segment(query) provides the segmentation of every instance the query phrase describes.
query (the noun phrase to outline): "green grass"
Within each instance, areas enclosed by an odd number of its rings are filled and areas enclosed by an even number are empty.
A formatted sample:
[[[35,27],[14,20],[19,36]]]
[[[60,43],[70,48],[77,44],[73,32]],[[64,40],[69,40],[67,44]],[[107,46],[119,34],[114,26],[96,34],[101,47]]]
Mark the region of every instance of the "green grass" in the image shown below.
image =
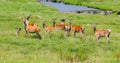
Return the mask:
[[[96,15],[84,14],[64,13],[58,12],[56,9],[49,7],[46,6],[33,0],[22,0],[18,1],[14,0],[0,0],[0,31],[1,29],[0,34],[0,62],[3,63],[48,63],[69,63],[73,60],[75,60],[76,63],[119,63],[120,61],[120,57],[119,59],[120,53],[120,46],[119,48],[120,42],[120,29],[120,21],[119,17],[113,14],[114,15],[110,15],[106,16],[97,14]],[[66,38],[65,39],[63,35],[64,31],[56,31],[53,33],[47,35],[47,38],[45,35],[42,28],[42,21],[47,21],[47,24],[50,25],[52,24],[52,18],[53,18],[56,17],[57,19],[57,23],[59,23],[61,18],[65,17],[68,18],[72,18],[73,20],[73,24],[76,25],[83,25],[85,28],[85,36],[83,40],[78,34],[76,38],[73,37],[73,36]],[[21,20],[21,18],[30,15],[28,14],[32,14],[32,17],[30,18],[30,22],[33,22],[37,24],[41,29],[41,34],[43,38],[42,40],[39,40],[36,34],[29,34],[29,38],[25,37],[25,33],[23,24]],[[108,28],[112,30],[110,40],[111,38],[111,42],[112,43],[108,44],[106,38],[101,38],[100,43],[96,42],[95,36],[94,36],[91,23],[92,24],[95,24],[93,23],[98,23],[97,28],[101,29]],[[15,33],[17,27],[21,27],[22,29],[19,36],[16,36]],[[50,36],[51,38],[48,37]],[[71,34],[72,35],[72,31]]]
[[[64,0],[65,3],[72,4],[81,5],[85,6],[92,7],[104,10],[112,10],[118,12],[120,11],[120,6],[119,8],[120,1],[118,0],[72,0],[74,1],[68,0]]]

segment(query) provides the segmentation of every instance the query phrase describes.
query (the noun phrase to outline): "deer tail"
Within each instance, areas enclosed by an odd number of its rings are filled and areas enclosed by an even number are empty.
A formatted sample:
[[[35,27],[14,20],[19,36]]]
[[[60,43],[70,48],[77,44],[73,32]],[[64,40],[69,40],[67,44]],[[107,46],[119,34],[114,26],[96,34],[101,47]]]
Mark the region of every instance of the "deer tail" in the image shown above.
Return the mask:
[[[109,32],[112,32],[110,31],[112,30],[108,29]]]

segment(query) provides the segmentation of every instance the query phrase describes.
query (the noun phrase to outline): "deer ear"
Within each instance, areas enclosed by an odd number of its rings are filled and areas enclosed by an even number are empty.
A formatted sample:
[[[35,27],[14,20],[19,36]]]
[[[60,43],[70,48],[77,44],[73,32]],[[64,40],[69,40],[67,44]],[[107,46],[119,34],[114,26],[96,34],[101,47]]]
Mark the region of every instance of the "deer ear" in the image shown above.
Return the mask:
[[[24,18],[22,18],[24,17],[20,18],[20,22],[22,20],[23,22]]]
[[[98,25],[98,23],[95,24]]]
[[[32,15],[33,14],[29,14],[28,17],[31,17]]]
[[[69,22],[72,22],[73,19],[70,18],[69,20],[68,18]]]
[[[29,20],[32,15],[30,14],[25,18],[28,20]]]
[[[91,25],[94,27],[96,27],[97,24],[96,23]]]
[[[41,22],[44,23],[46,23],[46,21]]]

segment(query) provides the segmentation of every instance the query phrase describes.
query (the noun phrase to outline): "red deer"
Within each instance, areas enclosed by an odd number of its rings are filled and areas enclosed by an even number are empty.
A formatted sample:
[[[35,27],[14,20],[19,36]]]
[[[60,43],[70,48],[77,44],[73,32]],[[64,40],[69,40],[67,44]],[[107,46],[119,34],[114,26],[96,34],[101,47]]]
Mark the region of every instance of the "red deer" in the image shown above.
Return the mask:
[[[62,30],[65,30],[64,20],[65,21],[64,19],[61,20],[61,24],[56,24],[56,20],[55,22],[56,18],[51,19],[53,20],[53,25],[51,26],[46,26],[45,21],[43,23],[43,27],[45,31],[46,32],[50,32],[54,30],[60,30],[58,29]]]
[[[66,31],[65,32],[65,36],[68,37],[70,35],[71,23],[70,21],[69,25],[65,24],[65,19],[63,19],[65,18],[61,19],[61,24],[55,24],[55,29],[59,30],[58,29]]]
[[[93,25],[93,30],[97,40],[98,42],[101,37],[106,37],[109,44],[110,42],[110,36],[111,30],[109,29],[100,30],[96,29],[96,24]]]
[[[63,19],[65,18],[61,19],[61,23],[60,24],[56,24],[55,27],[56,29],[65,30],[65,19]]]
[[[52,19],[53,21],[53,25],[51,26],[47,26],[45,20],[42,25],[45,31],[46,32],[50,32],[54,30],[55,28],[55,20],[57,19]]]
[[[83,26],[74,25],[70,25],[71,27],[71,31],[73,31],[73,35],[75,38],[76,34],[76,33],[80,33],[81,34],[82,32],[82,36],[84,34],[84,30],[85,30]],[[72,19],[69,19],[69,23],[72,23]]]
[[[26,33],[27,38],[28,37],[28,33],[36,33],[38,36],[40,40],[42,38],[40,34],[41,29],[34,23],[29,23],[29,20],[31,16],[30,14],[27,18],[22,18],[23,23],[24,21],[24,26]]]
[[[70,20],[69,23],[69,25],[65,25],[65,33],[68,38],[70,36],[70,32],[72,28],[72,20]]]
[[[52,19],[53,21],[53,25],[46,25],[46,21],[43,21],[42,25],[46,35],[47,32],[48,34],[49,32],[49,34],[55,30],[55,22],[56,18]],[[49,37],[51,37],[50,34]]]
[[[83,36],[84,32],[84,27],[83,26],[73,25],[72,28],[73,34],[75,38],[76,34],[76,33],[80,33],[81,35],[81,32]]]

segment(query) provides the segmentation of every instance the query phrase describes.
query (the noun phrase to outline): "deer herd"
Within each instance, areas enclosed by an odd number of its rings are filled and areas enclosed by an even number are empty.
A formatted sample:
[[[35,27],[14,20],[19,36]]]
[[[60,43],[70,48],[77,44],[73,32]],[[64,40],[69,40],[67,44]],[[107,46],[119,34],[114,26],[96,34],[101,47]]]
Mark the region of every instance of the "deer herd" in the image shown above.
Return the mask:
[[[83,26],[77,25],[73,25],[72,23],[72,19],[68,19],[68,24],[65,24],[66,19],[65,21],[65,19],[61,19],[61,23],[60,24],[56,24],[56,18],[52,18],[52,25],[46,25],[46,21],[43,21],[42,24],[43,30],[46,34],[46,32],[50,33],[48,32],[54,32],[54,30],[63,30],[65,34],[63,34],[67,37],[68,37],[70,36],[70,32],[72,32],[74,37],[76,36],[76,33],[80,33],[78,34],[84,36],[84,32],[85,30]],[[31,13],[29,16],[22,18],[22,22],[24,23],[25,33],[26,31],[26,37],[28,37],[28,34],[31,33],[36,33],[40,40],[41,38],[42,40],[42,37],[40,33],[42,31],[40,27],[36,24],[34,23],[30,23],[29,20],[31,16]],[[111,30],[110,29],[106,29],[100,30],[96,28],[96,24],[92,24],[93,30],[94,33],[97,41],[99,42],[99,39],[102,37],[106,37],[106,38],[109,44],[110,42],[110,34]],[[22,28],[17,28],[16,33],[18,36],[19,34],[19,33],[21,29]]]

